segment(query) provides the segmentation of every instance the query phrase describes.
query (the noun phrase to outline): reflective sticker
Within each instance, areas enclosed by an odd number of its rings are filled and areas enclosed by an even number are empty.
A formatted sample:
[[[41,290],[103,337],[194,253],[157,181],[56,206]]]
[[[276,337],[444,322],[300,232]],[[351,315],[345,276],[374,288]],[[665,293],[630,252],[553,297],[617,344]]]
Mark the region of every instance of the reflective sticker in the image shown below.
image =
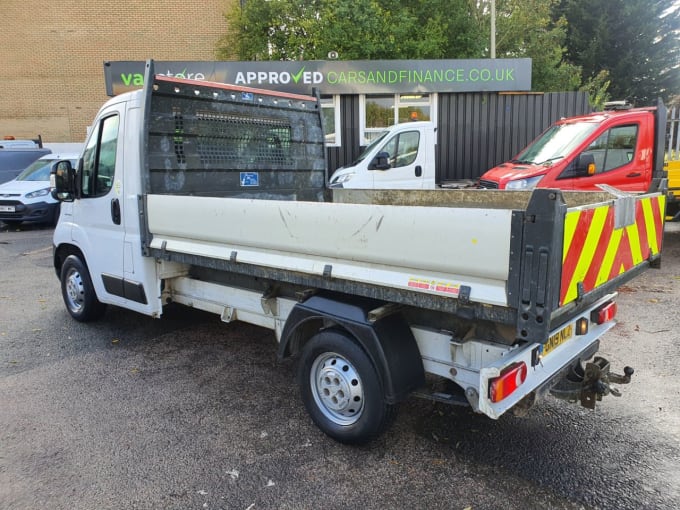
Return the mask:
[[[662,243],[665,205],[665,196],[647,197],[638,199],[635,204],[635,222],[620,228],[616,228],[615,219],[615,205],[609,205],[586,209],[580,209],[567,212],[565,220],[560,300],[562,306],[577,299],[580,285],[588,292],[613,279],[660,252]]]

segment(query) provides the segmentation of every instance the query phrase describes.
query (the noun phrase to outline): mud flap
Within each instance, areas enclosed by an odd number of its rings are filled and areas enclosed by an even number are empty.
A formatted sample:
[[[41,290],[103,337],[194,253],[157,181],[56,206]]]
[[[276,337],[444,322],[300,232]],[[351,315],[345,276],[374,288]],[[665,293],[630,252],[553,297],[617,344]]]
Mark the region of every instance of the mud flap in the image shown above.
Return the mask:
[[[611,386],[611,384],[628,384],[635,370],[629,366],[624,367],[624,375],[620,375],[610,371],[610,362],[602,357],[595,357],[592,361],[587,363],[584,369],[580,361],[572,365],[564,378],[551,388],[550,392],[554,397],[572,402],[580,401],[582,406],[593,410],[597,401],[601,401],[603,397],[610,394],[617,397],[622,395],[619,390]]]

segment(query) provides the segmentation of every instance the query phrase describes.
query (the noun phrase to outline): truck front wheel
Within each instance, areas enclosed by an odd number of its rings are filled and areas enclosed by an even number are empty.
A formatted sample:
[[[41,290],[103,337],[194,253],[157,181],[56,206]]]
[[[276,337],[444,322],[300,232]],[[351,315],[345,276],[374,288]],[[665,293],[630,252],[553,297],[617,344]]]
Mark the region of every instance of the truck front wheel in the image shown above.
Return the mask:
[[[298,378],[303,401],[312,419],[322,431],[339,442],[350,444],[357,444],[369,441],[386,429],[396,415],[396,406],[386,403],[378,376],[370,359],[358,344],[341,330],[329,329],[320,332],[309,340],[302,351],[299,367]]]
[[[61,286],[63,299],[70,315],[75,319],[81,322],[88,322],[99,318],[103,315],[106,305],[101,303],[97,298],[87,267],[77,255],[70,255],[65,260],[61,269]]]

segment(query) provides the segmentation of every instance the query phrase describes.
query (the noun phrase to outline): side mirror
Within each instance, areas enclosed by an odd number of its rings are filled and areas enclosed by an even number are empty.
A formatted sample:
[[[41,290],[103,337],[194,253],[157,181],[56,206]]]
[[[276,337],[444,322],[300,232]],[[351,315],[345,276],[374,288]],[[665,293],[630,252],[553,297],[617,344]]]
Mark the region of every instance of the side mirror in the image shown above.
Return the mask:
[[[74,200],[75,196],[75,170],[72,166],[70,161],[65,160],[54,163],[51,168],[50,179],[50,185],[52,188],[51,194],[54,199],[64,202],[70,202]]]
[[[389,161],[389,154],[386,152],[379,152],[373,159],[368,167],[368,170],[387,170],[391,168]]]
[[[576,176],[593,176],[596,172],[596,167],[594,157],[592,154],[581,153],[578,157],[576,161],[575,168],[575,172]]]
[[[583,153],[578,156],[563,170],[558,179],[565,179],[583,177],[588,177],[594,175],[596,172],[596,166],[593,154]]]

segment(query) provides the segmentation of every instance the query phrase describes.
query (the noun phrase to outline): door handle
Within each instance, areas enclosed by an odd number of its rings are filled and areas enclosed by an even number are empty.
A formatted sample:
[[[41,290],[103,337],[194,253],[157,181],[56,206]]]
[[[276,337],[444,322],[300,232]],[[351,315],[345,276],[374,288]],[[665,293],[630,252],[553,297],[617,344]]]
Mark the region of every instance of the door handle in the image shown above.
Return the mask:
[[[119,200],[115,198],[111,200],[111,215],[113,223],[117,225],[120,225],[121,221],[121,216]]]
[[[421,177],[422,175],[422,167],[419,165],[418,164],[415,168],[415,176],[417,177]]]
[[[642,174],[638,172],[633,172],[628,174],[627,173],[626,177],[631,178],[640,177]]]

